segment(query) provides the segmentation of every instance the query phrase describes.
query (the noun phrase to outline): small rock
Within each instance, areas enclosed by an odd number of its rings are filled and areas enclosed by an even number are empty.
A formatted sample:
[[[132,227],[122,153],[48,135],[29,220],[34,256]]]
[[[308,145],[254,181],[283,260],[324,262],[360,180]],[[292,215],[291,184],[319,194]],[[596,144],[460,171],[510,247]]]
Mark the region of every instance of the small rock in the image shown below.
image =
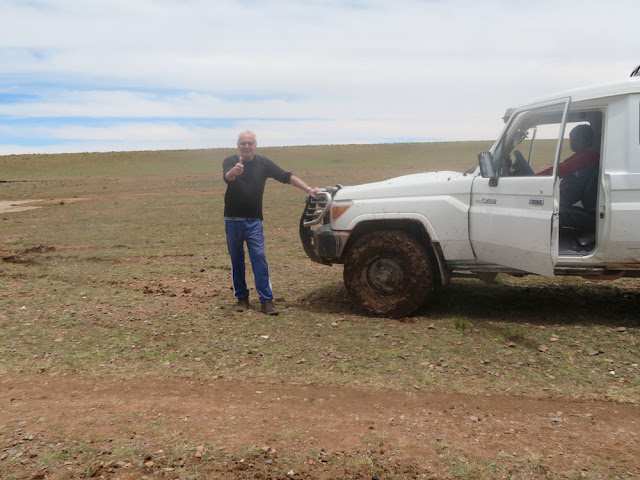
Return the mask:
[[[469,418],[472,422],[476,423],[479,422],[480,419],[476,416],[470,416]]]
[[[564,421],[563,419],[558,417],[555,417],[550,419],[550,421],[553,423],[562,423]]]
[[[590,349],[592,350],[588,350],[588,355],[591,356],[595,356],[601,354],[599,353],[603,353],[602,351],[598,350]]]
[[[548,351],[548,347],[543,344],[540,344],[536,346],[537,351],[544,353],[544,352]]]
[[[620,327],[616,329],[616,332],[623,333],[627,331],[626,327]]]
[[[197,452],[196,450],[195,457],[198,458],[202,458],[203,454],[205,448],[204,445],[201,445],[197,447]]]

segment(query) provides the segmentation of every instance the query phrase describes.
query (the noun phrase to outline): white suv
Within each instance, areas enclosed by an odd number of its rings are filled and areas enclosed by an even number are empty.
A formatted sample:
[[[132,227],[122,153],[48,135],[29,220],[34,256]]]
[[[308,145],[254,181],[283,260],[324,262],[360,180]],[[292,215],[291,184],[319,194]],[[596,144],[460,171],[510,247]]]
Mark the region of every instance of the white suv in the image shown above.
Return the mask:
[[[318,201],[308,198],[300,223],[300,237],[310,259],[324,264],[344,263],[344,283],[353,301],[368,314],[395,317],[407,316],[428,302],[437,286],[446,285],[455,275],[472,273],[484,279],[502,272],[515,274],[574,275],[603,279],[640,275],[640,66],[626,81],[577,89],[536,99],[519,108],[507,110],[505,128],[489,152],[479,153],[477,165],[466,172],[443,171],[409,175],[364,185],[327,188]],[[588,125],[593,132],[592,148],[600,160],[581,199],[569,207],[579,221],[566,223],[563,209],[558,165],[569,156],[568,134],[576,125]],[[530,175],[514,168],[515,163],[526,163],[530,173],[548,170],[547,174]]]

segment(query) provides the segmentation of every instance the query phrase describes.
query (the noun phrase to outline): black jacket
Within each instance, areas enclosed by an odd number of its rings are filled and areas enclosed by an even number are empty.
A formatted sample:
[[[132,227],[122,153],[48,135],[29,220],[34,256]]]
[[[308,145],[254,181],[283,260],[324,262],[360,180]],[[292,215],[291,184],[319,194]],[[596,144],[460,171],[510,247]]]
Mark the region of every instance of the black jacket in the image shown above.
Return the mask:
[[[237,164],[239,159],[238,154],[224,159],[223,164],[223,177],[226,184],[224,217],[237,217],[263,220],[262,204],[264,189],[267,178],[272,178],[282,183],[290,183],[291,172],[286,172],[268,158],[256,154],[251,160],[243,160],[244,168],[243,174],[230,181],[226,179],[226,173]]]

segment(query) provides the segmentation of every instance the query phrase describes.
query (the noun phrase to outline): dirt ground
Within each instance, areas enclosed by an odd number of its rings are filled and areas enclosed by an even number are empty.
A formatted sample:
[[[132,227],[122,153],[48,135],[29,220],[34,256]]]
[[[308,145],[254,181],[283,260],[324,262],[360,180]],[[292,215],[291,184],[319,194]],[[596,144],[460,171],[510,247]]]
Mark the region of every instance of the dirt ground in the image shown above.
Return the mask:
[[[489,395],[469,395],[420,391],[391,391],[355,386],[290,385],[281,382],[253,383],[226,378],[146,377],[93,376],[88,374],[15,374],[0,375],[0,478],[35,479],[96,478],[120,479],[161,478],[351,479],[478,478],[468,468],[476,463],[479,477],[492,478],[481,470],[497,463],[506,470],[495,470],[497,478],[640,478],[640,405],[595,401]],[[35,202],[12,202],[14,208],[35,207]],[[466,466],[467,473],[456,472],[456,461]]]
[[[38,200],[0,201],[0,214],[5,213],[13,213],[37,209],[48,203],[71,203],[83,200],[78,198],[64,198],[66,199],[48,200]]]
[[[0,377],[0,432],[8,432],[0,437],[0,465],[20,478],[140,478],[144,476],[169,478],[191,464],[199,461],[200,478],[451,478],[441,474],[444,455],[480,462],[510,458],[515,468],[534,461],[541,478],[566,478],[578,471],[591,472],[600,470],[626,473],[617,478],[640,476],[640,408],[636,405],[603,402],[505,397],[493,395],[478,396],[373,390],[361,388],[242,383],[222,378],[212,382],[181,378],[120,378],[105,376],[31,374]],[[326,465],[335,464],[335,456],[366,455],[379,469],[379,473],[343,476],[326,471]],[[130,462],[108,462],[116,445],[146,451]],[[282,477],[276,472],[288,470],[278,460],[296,452],[309,452],[309,458]],[[81,445],[75,455],[65,450],[49,467],[35,464],[35,459],[54,454],[60,445]],[[162,449],[168,444],[182,444],[185,456],[171,460]],[[246,450],[248,458],[220,461],[222,454]],[[255,447],[253,454],[246,447]]]

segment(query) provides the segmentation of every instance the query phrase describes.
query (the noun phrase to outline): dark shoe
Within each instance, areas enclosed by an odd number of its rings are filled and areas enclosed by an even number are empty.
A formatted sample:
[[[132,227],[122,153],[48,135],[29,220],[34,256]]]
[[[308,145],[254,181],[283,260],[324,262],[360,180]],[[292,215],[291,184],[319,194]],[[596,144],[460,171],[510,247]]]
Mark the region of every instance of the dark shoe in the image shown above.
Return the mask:
[[[248,297],[246,297],[238,299],[237,303],[234,308],[234,310],[238,312],[242,312],[248,309],[249,309],[250,306]]]
[[[268,300],[269,301],[262,302],[261,305],[261,312],[265,313],[269,315],[276,315],[280,314],[278,308],[274,305],[272,301]]]

